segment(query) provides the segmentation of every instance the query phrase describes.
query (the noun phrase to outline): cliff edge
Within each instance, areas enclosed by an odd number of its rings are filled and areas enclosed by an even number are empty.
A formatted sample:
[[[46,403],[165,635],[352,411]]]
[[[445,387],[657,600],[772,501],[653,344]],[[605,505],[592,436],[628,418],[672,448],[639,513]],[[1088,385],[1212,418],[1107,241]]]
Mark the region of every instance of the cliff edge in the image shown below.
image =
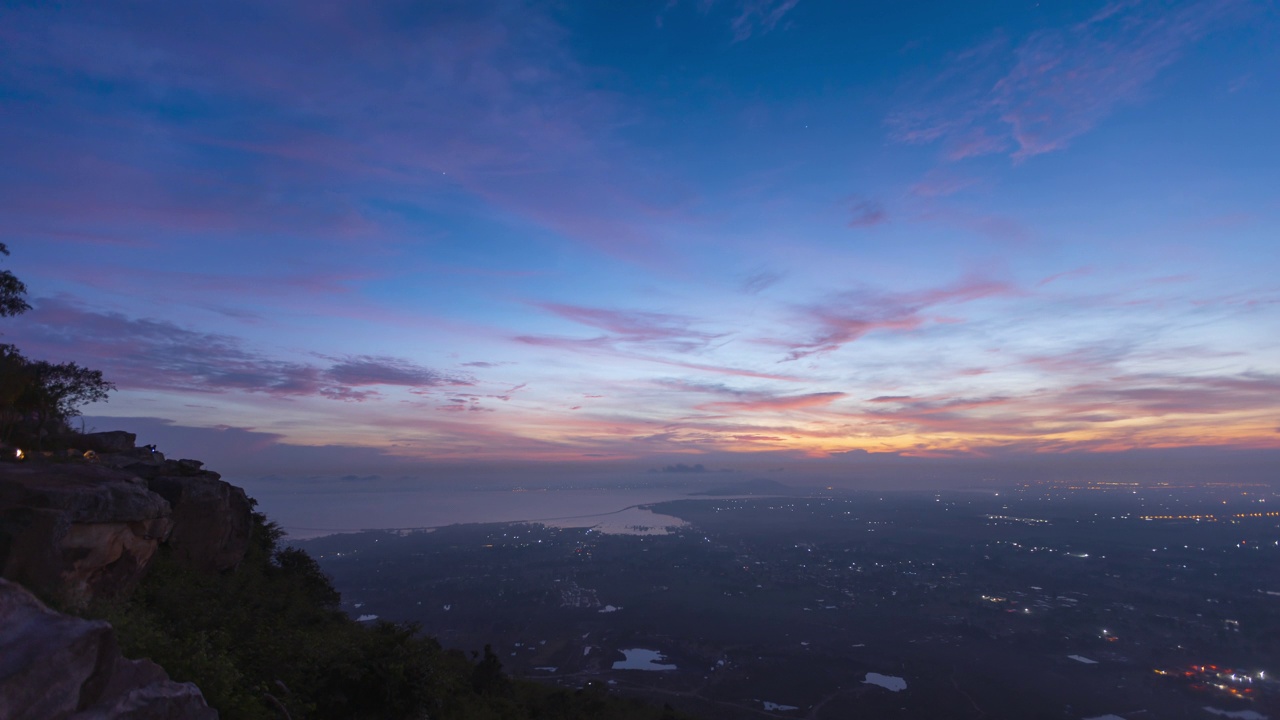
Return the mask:
[[[253,526],[251,503],[243,491],[191,460],[169,461],[152,447],[136,447],[133,433],[114,432],[85,435],[76,441],[84,447],[18,461],[14,452],[0,466],[0,717],[9,720],[217,720],[195,684],[172,682],[162,668],[149,660],[129,660],[120,655],[114,630],[107,622],[86,620],[50,610],[37,596],[70,611],[80,611],[99,601],[126,600],[142,579],[162,544],[183,567],[214,574],[233,569],[245,558]]]
[[[69,608],[80,609],[95,601],[126,597],[138,583],[161,542],[169,545],[178,557],[195,569],[213,572],[234,569],[247,551],[252,523],[250,502],[242,489],[226,483],[196,460],[168,460],[151,447],[135,448],[135,436],[128,433],[98,433],[82,437],[86,449],[66,452],[62,457],[0,463],[0,577],[22,584],[42,597]]]

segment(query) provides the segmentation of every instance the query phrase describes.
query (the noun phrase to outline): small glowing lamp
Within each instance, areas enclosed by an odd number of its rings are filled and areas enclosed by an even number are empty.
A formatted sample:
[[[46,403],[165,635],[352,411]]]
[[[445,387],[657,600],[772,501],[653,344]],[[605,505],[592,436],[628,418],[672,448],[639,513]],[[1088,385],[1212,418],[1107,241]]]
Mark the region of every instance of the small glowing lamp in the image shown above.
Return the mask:
[[[15,460],[21,460],[25,458],[25,455],[22,449],[15,449]]]

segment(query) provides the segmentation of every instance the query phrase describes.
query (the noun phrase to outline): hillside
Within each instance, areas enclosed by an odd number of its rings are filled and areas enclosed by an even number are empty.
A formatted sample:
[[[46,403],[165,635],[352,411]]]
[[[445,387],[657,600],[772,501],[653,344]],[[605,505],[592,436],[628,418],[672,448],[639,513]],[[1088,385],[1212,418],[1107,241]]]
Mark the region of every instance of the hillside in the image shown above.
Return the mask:
[[[467,654],[446,648],[411,625],[357,623],[339,609],[340,596],[312,558],[303,551],[283,545],[281,529],[253,507],[256,503],[193,460],[173,461],[116,436],[116,445],[85,460],[82,448],[104,440],[84,437],[77,451],[0,465],[0,575],[26,586],[53,608],[83,618],[109,622],[123,657],[154,660],[176,684],[193,683],[222,718],[233,720],[476,718],[620,719],[679,718],[675,712],[612,696],[602,686],[567,691],[507,677],[493,652]],[[31,666],[11,667],[38,635],[13,636],[0,682],[0,706],[12,720],[83,717],[65,713],[52,715],[19,697],[13,681]],[[205,717],[176,705],[142,715],[111,711],[96,718]],[[23,623],[66,622],[58,613],[25,611]]]

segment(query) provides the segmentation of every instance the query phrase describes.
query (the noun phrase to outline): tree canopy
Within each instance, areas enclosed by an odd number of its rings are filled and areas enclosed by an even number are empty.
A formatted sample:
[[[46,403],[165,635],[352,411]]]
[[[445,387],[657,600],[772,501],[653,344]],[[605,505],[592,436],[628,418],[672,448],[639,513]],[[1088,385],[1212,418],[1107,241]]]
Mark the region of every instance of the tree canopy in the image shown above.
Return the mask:
[[[27,291],[26,285],[8,270],[0,270],[0,317],[17,315],[32,309],[25,299]],[[9,251],[4,244],[0,242],[0,255],[9,256]]]
[[[115,386],[104,378],[101,371],[83,367],[73,362],[56,363],[25,358],[17,347],[9,344],[0,344],[0,441],[10,441],[16,434],[21,440],[34,442],[37,448],[42,448],[45,437],[68,431],[67,421],[80,415],[81,406],[106,399]],[[10,272],[0,270],[0,317],[17,315],[31,309],[25,298],[27,286]],[[0,242],[0,255],[9,255],[8,248]]]

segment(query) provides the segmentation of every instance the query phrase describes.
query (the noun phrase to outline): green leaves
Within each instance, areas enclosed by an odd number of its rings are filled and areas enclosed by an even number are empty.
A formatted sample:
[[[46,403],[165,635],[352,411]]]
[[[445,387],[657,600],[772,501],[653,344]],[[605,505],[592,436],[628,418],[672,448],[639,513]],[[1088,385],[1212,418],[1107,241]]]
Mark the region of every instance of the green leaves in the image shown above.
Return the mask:
[[[491,648],[475,663],[459,651],[447,651],[412,624],[358,623],[339,610],[339,595],[313,558],[301,550],[280,546],[282,531],[261,513],[254,513],[254,537],[248,554],[236,570],[218,574],[200,573],[184,566],[162,547],[140,587],[129,601],[97,612],[115,626],[126,656],[149,657],[164,667],[175,680],[194,682],[225,720],[280,720],[282,707],[293,720],[466,720],[473,718],[563,720],[668,720],[684,717],[646,705],[609,696],[606,690],[571,691],[508,678]]]

